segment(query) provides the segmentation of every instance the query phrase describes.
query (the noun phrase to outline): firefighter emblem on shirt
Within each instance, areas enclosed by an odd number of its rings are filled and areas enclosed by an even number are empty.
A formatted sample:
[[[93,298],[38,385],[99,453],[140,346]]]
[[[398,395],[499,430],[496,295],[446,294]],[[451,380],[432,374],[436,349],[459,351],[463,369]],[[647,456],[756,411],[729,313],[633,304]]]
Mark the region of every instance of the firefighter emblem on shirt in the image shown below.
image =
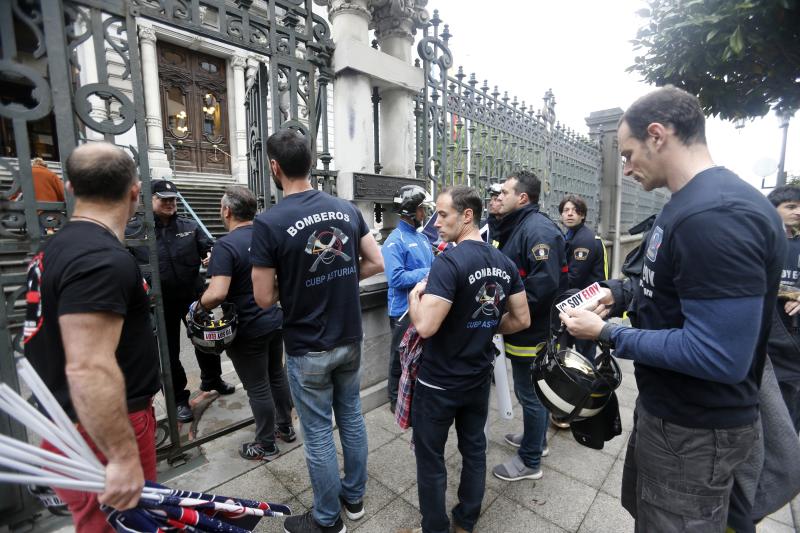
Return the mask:
[[[343,231],[338,228],[330,226],[330,229],[320,230],[316,230],[309,236],[305,250],[306,254],[315,255],[316,257],[312,265],[309,269],[310,272],[316,272],[321,262],[322,263],[329,266],[338,256],[347,262],[351,262],[351,257],[343,251],[344,245],[348,242],[349,238]]]
[[[531,252],[533,256],[536,261],[544,261],[548,259],[550,250],[550,246],[546,244],[543,243],[535,245],[532,249]]]
[[[476,295],[475,299],[479,306],[473,314],[472,319],[479,318],[480,314],[495,318],[500,318],[500,313],[499,306],[505,296],[502,286],[494,281],[487,281],[481,286]]]
[[[582,248],[576,248],[574,251],[573,255],[574,259],[580,261],[584,261],[588,258],[589,254],[589,249],[580,247]]]
[[[657,226],[656,226],[653,231],[649,241],[648,247],[646,253],[646,257],[652,262],[656,261],[657,254],[662,243],[663,237],[663,229]]]

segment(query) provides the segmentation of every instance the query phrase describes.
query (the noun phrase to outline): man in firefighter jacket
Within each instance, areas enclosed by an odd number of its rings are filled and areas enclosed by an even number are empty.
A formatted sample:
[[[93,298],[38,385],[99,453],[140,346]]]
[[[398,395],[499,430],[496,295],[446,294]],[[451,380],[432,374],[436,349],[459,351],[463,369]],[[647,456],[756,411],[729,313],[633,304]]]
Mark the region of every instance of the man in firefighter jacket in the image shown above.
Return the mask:
[[[501,186],[500,197],[502,218],[492,236],[499,244],[499,249],[515,263],[523,280],[527,297],[531,319],[530,327],[520,332],[505,336],[505,349],[512,365],[515,393],[523,410],[523,433],[505,435],[505,441],[518,449],[518,453],[504,463],[494,467],[493,474],[500,479],[511,481],[542,478],[541,457],[547,455],[546,434],[548,413],[537,397],[531,381],[531,365],[550,334],[550,311],[556,297],[567,289],[567,268],[565,239],[556,224],[538,209],[541,182],[531,171],[519,171],[507,179]]]

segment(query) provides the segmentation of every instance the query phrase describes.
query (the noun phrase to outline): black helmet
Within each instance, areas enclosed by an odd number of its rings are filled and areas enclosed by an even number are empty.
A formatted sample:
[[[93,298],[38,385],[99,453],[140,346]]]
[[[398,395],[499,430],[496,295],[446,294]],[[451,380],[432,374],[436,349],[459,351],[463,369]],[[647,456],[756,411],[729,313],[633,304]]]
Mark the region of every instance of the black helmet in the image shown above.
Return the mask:
[[[615,359],[610,355],[603,357],[595,364],[571,347],[565,347],[554,352],[549,349],[535,360],[533,371],[533,381],[537,396],[548,409],[558,422],[571,422],[591,417],[601,412],[613,392],[621,383],[621,371]]]
[[[70,512],[64,501],[60,499],[52,488],[48,486],[38,485],[28,485],[27,488],[29,493],[33,496],[38,499],[41,504],[51,513],[58,516],[70,516]]]
[[[566,330],[565,326],[551,312],[551,324],[554,331],[546,351],[535,359],[532,373],[532,377],[537,396],[544,405],[549,409],[555,420],[568,423],[589,418],[601,412],[613,393],[621,385],[622,373],[617,363],[608,350],[603,350],[602,354],[592,361],[581,354],[573,348],[575,339]],[[554,301],[560,302],[578,291],[570,290]]]
[[[186,328],[188,337],[198,350],[207,353],[220,354],[232,343],[236,336],[238,318],[235,305],[226,302],[220,305],[222,316],[217,319],[213,313],[205,312],[197,303],[193,304],[186,318]]]
[[[416,213],[417,208],[421,205],[432,206],[433,202],[430,195],[423,187],[416,185],[407,185],[400,188],[393,200],[393,210],[403,216],[413,217]]]

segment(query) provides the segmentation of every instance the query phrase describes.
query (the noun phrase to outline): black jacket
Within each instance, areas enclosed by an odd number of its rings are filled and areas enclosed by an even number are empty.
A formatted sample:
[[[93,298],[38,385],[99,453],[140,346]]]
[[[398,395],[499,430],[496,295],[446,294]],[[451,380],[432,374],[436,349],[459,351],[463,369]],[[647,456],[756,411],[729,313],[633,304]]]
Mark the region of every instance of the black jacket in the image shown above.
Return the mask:
[[[165,298],[186,299],[194,299],[202,288],[203,282],[199,275],[201,261],[212,248],[214,242],[204,234],[195,221],[175,215],[164,225],[159,217],[155,217],[155,231],[158,253],[158,261],[162,292]],[[140,264],[147,264],[149,256],[148,248],[138,247],[131,251]]]
[[[567,288],[566,242],[561,231],[551,219],[539,211],[539,205],[528,205],[505,216],[500,220],[494,233],[491,237],[499,242],[499,249],[514,262],[518,269],[525,287],[531,318],[531,326],[527,329],[517,333],[505,336],[505,343],[518,347],[533,347],[547,340],[550,334],[550,313],[555,298],[564,292]],[[510,348],[506,345],[506,352],[509,357],[516,357],[515,353],[510,353]]]
[[[605,249],[601,238],[596,235],[583,223],[567,232],[567,253],[569,270],[568,275],[568,285],[570,289],[582,289],[593,283],[607,279],[606,258]]]

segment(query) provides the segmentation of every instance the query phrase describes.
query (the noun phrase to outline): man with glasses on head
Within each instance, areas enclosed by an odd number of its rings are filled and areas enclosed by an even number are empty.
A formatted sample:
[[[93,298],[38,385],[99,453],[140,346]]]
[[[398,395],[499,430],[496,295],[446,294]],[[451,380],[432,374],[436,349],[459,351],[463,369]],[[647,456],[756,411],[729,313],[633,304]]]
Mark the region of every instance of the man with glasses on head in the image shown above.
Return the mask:
[[[180,360],[180,324],[203,287],[203,281],[199,274],[201,264],[207,267],[213,242],[200,229],[195,221],[177,216],[178,189],[172,181],[155,179],[152,183],[152,207],[154,215],[159,269],[164,310],[164,316],[173,388],[175,396],[177,420],[181,422],[191,422],[194,417],[188,402],[190,394],[187,388],[187,377]],[[195,349],[195,353],[201,373],[201,391],[217,390],[221,394],[232,394],[236,388],[221,379],[220,355],[205,353]],[[147,248],[134,248],[134,255],[142,262],[147,262]]]

